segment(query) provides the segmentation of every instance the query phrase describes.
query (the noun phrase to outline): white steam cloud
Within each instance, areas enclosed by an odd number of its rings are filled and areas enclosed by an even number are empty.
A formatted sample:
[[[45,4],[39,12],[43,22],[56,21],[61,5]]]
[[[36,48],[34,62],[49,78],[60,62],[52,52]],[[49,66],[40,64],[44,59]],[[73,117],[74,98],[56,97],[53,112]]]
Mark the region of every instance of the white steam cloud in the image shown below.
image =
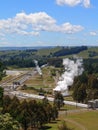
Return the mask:
[[[38,61],[36,60],[34,60],[35,66],[36,64],[36,69],[39,74],[42,75],[42,72],[38,64]]]
[[[73,83],[75,75],[76,76],[81,75],[83,71],[82,62],[83,61],[80,57],[79,60],[77,57],[75,60],[71,60],[67,58],[65,59],[63,59],[63,63],[65,71],[60,78],[55,89],[52,90],[55,91],[60,91],[64,96],[68,95],[68,86],[71,86]]]

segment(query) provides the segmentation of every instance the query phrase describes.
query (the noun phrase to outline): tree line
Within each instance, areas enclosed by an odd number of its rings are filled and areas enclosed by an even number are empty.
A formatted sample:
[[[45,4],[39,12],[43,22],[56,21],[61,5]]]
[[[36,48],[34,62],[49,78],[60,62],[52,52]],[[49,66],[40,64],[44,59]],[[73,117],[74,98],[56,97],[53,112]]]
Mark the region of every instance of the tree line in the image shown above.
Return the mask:
[[[88,49],[87,46],[81,46],[79,47],[62,47],[62,49],[54,53],[53,56],[58,56],[56,57],[63,56],[70,55],[79,53],[80,52]]]
[[[73,91],[73,95],[72,95],[74,100],[78,102],[86,103],[89,101],[87,100],[98,99],[98,76],[95,74],[89,74],[88,76],[88,74],[84,72],[82,75],[76,78],[72,87]]]
[[[28,130],[26,129],[33,128],[31,129],[35,128],[38,129],[43,127],[43,125],[50,122],[51,121],[55,120],[58,116],[58,110],[56,106],[55,105],[51,105],[48,101],[46,97],[41,101],[31,100],[27,101],[27,100],[20,101],[16,96],[12,98],[11,99],[8,95],[4,96],[3,95],[3,88],[0,88],[0,105],[2,109],[1,109],[0,113],[4,115],[6,115],[6,113],[9,113],[13,119],[13,120],[18,122],[18,126],[20,123],[20,128],[24,129],[22,130]],[[5,128],[4,130],[6,130]],[[12,130],[14,130],[13,128]]]

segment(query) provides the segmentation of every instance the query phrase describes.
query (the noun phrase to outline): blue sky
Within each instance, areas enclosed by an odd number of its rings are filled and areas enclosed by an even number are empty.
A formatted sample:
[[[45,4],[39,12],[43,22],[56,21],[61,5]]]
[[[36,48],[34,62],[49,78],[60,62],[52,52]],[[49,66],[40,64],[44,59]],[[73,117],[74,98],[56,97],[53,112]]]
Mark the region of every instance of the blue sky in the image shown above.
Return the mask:
[[[98,0],[1,0],[0,3],[0,47],[11,46],[69,46],[86,45],[93,46],[91,45],[97,46],[98,44]]]

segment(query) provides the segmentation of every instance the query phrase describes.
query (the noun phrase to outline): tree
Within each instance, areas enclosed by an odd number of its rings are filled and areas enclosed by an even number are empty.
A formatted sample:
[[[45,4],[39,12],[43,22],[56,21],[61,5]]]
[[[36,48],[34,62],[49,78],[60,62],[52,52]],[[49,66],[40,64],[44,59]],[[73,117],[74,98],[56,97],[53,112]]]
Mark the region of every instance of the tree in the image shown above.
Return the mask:
[[[79,76],[78,79],[81,83],[87,83],[88,82],[88,78],[85,72],[83,72],[82,75]]]
[[[36,122],[37,119],[37,115],[36,115],[38,108],[38,102],[37,104],[36,100],[30,100],[28,103],[29,111],[30,115],[29,113],[30,117],[29,115],[30,119],[30,123],[31,127],[35,127],[36,125],[37,120]]]
[[[94,75],[90,75],[88,81],[88,88],[93,89],[98,89],[98,80],[97,76],[93,74]]]
[[[81,84],[79,81],[75,86],[74,88],[73,95],[72,95],[74,100],[78,102],[84,102],[84,100],[85,100],[87,96],[86,89],[86,85],[85,84]]]
[[[21,123],[21,124],[24,130],[27,130],[28,127],[30,122],[30,113],[28,112],[29,106],[28,108],[28,104],[26,100],[25,100],[19,105],[18,110],[19,116],[18,114],[16,119]]]
[[[19,100],[15,95],[11,101],[10,105],[9,106],[9,112],[11,115],[12,116],[15,118],[17,117],[18,113],[18,108],[20,104],[20,101]]]
[[[1,86],[0,89],[0,106],[4,105],[3,104],[3,98],[4,90]]]
[[[88,100],[97,99],[98,97],[98,89],[89,89],[87,93],[87,102]]]
[[[18,121],[14,120],[9,113],[8,113],[1,115],[0,113],[0,130],[20,130],[20,123],[19,125]]]
[[[2,79],[5,75],[6,74],[4,70],[5,69],[4,65],[0,62],[0,80],[2,80]]]
[[[2,113],[9,113],[9,106],[11,103],[11,98],[7,95],[6,94],[3,98],[3,108]]]
[[[82,85],[78,88],[77,93],[77,100],[78,102],[82,102],[82,104],[85,100],[87,96],[85,84],[80,84]]]
[[[47,118],[46,112],[44,108],[43,103],[40,102],[39,101],[37,110],[36,115],[36,120],[37,118],[36,122],[37,120],[36,124],[37,122],[37,127],[42,127],[43,125],[43,124],[47,123],[47,119],[46,116]]]
[[[62,96],[61,92],[56,92],[54,98],[54,106],[55,104],[57,108],[60,109],[64,104],[63,100],[64,102],[63,94]]]

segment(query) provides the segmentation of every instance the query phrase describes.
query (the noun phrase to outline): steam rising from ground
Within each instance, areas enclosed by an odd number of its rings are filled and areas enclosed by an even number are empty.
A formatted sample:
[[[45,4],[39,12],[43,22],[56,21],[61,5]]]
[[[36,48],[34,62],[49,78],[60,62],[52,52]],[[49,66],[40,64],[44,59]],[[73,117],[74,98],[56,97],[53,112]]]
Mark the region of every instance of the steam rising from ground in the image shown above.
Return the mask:
[[[39,74],[42,75],[42,72],[38,64],[38,61],[36,60],[34,60],[35,66],[36,64],[36,69]]]
[[[64,71],[65,71],[60,78],[55,89],[52,90],[57,91],[61,91],[61,92],[64,96],[68,95],[68,86],[71,86],[73,83],[75,76],[81,75],[83,71],[82,62],[83,61],[80,57],[79,60],[77,57],[75,60],[71,60],[67,58],[65,59],[63,59],[63,61]]]

